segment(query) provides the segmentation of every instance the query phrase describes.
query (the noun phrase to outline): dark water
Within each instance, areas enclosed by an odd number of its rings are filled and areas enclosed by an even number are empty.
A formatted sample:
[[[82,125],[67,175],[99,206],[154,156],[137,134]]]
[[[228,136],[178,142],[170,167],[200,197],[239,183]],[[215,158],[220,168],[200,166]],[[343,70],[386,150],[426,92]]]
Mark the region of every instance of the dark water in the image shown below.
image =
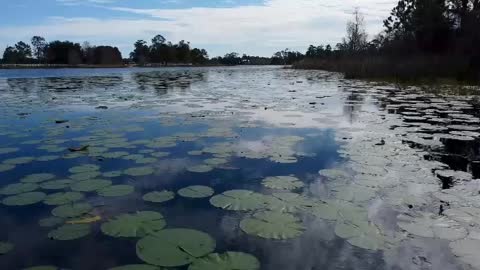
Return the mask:
[[[168,228],[190,228],[208,233],[216,242],[215,252],[238,251],[252,254],[259,260],[262,269],[461,269],[465,265],[455,259],[444,239],[420,240],[397,228],[397,216],[408,211],[421,198],[442,191],[442,185],[432,172],[433,167],[452,165],[443,163],[437,157],[427,161],[421,151],[408,145],[391,126],[402,122],[397,114],[389,115],[384,103],[389,94],[376,85],[344,80],[337,74],[314,71],[296,71],[270,67],[238,67],[232,68],[200,68],[73,70],[40,70],[0,71],[0,149],[14,149],[0,154],[4,166],[0,173],[1,187],[17,182],[24,176],[40,173],[51,173],[58,179],[68,179],[72,174],[68,169],[83,164],[94,164],[100,167],[97,178],[109,179],[100,173],[119,171],[120,176],[111,179],[114,185],[125,184],[134,186],[134,192],[128,195],[112,198],[103,197],[94,192],[86,192],[84,201],[94,206],[90,215],[99,215],[101,220],[90,224],[92,230],[88,236],[69,241],[51,240],[47,235],[53,229],[39,226],[39,220],[50,216],[53,208],[41,202],[26,206],[8,206],[0,203],[0,241],[12,243],[15,249],[0,257],[0,269],[21,269],[34,266],[49,265],[67,269],[108,269],[116,266],[144,263],[136,255],[135,246],[139,238],[113,238],[101,232],[100,225],[121,214],[147,210],[160,212],[165,218]],[[254,211],[230,211],[212,206],[208,198],[193,199],[176,196],[173,200],[162,203],[145,202],[141,197],[148,192],[166,190],[175,191],[194,184],[212,187],[216,195],[228,190],[245,189],[268,195],[279,191],[265,187],[261,181],[266,177],[294,175],[305,185],[293,192],[340,207],[334,220],[313,215],[307,211],[292,211],[305,229],[300,236],[281,240],[267,239],[243,232],[239,225],[242,219],[251,215]],[[339,233],[339,224],[347,223],[346,213],[358,213],[357,208],[371,228],[375,226],[382,238],[372,246],[368,244],[374,236],[362,231],[351,238]],[[225,164],[212,165],[209,172],[192,172],[191,168],[213,157],[224,159]],[[125,173],[128,168],[147,166],[153,174],[142,176],[132,176]],[[422,211],[435,212],[437,205],[431,201],[417,205]],[[348,175],[344,177],[318,173],[331,167]],[[349,229],[362,228],[363,220],[348,221]],[[26,163],[7,166],[17,157],[28,157]],[[62,190],[36,190],[49,194],[69,190],[70,186]],[[114,158],[107,158],[105,153],[128,152]],[[68,149],[86,146],[88,151],[72,152]],[[381,184],[361,184],[356,177]],[[388,175],[389,180],[398,180],[393,185],[384,186]],[[159,152],[166,152],[165,156],[153,156]],[[198,156],[188,151],[202,151]],[[125,160],[125,155],[138,155]],[[189,269],[185,266],[174,269]]]

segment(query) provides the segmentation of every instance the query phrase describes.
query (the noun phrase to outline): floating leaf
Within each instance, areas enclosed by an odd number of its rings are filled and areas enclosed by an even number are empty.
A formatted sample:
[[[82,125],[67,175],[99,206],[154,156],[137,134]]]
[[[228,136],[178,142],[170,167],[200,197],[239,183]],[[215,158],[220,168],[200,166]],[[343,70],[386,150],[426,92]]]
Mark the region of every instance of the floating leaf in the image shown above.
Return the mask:
[[[156,266],[153,266],[145,264],[134,264],[132,265],[119,266],[117,267],[111,268],[108,270],[162,270],[162,269]]]
[[[170,191],[165,190],[163,191],[156,191],[148,193],[143,196],[143,200],[150,202],[159,203],[165,202],[171,200],[175,198],[175,193]]]
[[[0,190],[0,194],[5,195],[14,195],[27,192],[30,192],[38,189],[40,187],[36,184],[32,183],[14,183],[16,184],[11,184],[4,187]]]
[[[154,233],[159,231],[163,229],[166,225],[163,215],[157,212],[147,211],[142,211],[135,214],[125,214],[118,216],[111,220],[106,223],[102,224],[101,229],[104,233],[110,236],[115,237],[143,237]]]
[[[211,188],[207,186],[195,185],[197,186],[191,186],[178,190],[178,194],[183,197],[194,198],[206,198],[211,196],[214,194],[214,190]]]
[[[134,192],[134,187],[129,185],[114,185],[98,190],[98,194],[101,196],[108,197],[116,197],[125,196],[130,194]]]
[[[100,169],[100,166],[92,164],[84,164],[86,165],[82,165],[70,168],[69,171],[69,172],[73,174],[82,173],[88,172],[97,171]]]
[[[69,240],[73,240],[81,238],[87,236],[90,232],[90,225],[86,224],[68,224],[60,227],[50,232],[48,235],[49,238],[57,240],[62,240],[64,241]]]
[[[59,270],[59,268],[54,266],[50,266],[44,265],[46,266],[36,266],[22,269],[25,270]]]
[[[124,171],[124,173],[130,176],[135,176],[133,177],[141,176],[145,176],[150,175],[154,173],[154,169],[151,167],[133,167],[135,168],[130,168]]]
[[[366,221],[359,220],[354,222],[355,221],[349,221],[341,220],[343,221],[338,221],[335,227],[335,231],[336,235],[347,240],[351,245],[359,247],[364,249],[375,250],[381,249],[384,245],[384,241],[383,237],[375,226],[371,225]]]
[[[197,259],[189,266],[188,270],[256,270],[260,269],[260,263],[257,258],[252,255],[246,253],[240,252],[228,252],[220,254],[218,253],[213,253],[201,258]]]
[[[66,218],[72,218],[80,216],[89,212],[92,210],[92,206],[90,204],[86,203],[73,203],[75,204],[58,206],[52,210],[52,214],[57,217]]]
[[[5,154],[13,153],[19,151],[20,149],[18,148],[9,147],[5,148],[0,148],[0,155]]]
[[[16,157],[18,158],[13,158],[4,160],[3,163],[6,164],[13,165],[17,165],[26,164],[31,162],[34,161],[35,158],[33,157]]]
[[[40,186],[42,189],[49,190],[56,190],[68,188],[74,181],[75,180],[67,179],[64,179],[60,180],[56,180],[44,182],[40,184]]]
[[[68,177],[70,178],[79,181],[93,179],[101,174],[99,171],[90,171],[92,172],[88,172],[73,174]]]
[[[248,234],[255,235],[263,238],[272,239],[279,239],[283,240],[297,237],[301,235],[305,229],[303,225],[299,221],[299,220],[292,215],[287,213],[274,212],[270,211],[266,211],[264,212],[257,213],[251,218],[246,218],[241,221],[240,226],[241,229]]]
[[[212,167],[208,165],[195,165],[197,166],[192,166],[187,168],[188,171],[191,172],[200,173],[204,173],[209,172],[213,170],[213,167]]]
[[[266,201],[264,195],[247,190],[231,190],[215,196],[210,199],[210,203],[214,206],[227,210],[244,211],[255,210],[263,208],[266,206]]]
[[[282,211],[290,212],[303,211],[308,210],[320,203],[312,198],[308,197],[295,193],[284,192],[286,193],[275,193],[270,196],[264,196],[267,203],[267,208],[270,210],[284,212]]]
[[[35,204],[41,202],[46,196],[46,194],[42,192],[27,192],[29,193],[24,193],[7,197],[3,199],[2,203],[9,206],[22,206]]]
[[[71,189],[74,191],[83,192],[91,192],[99,190],[107,187],[111,185],[113,181],[108,180],[94,179],[90,180],[86,180],[78,182],[75,183],[71,185]]]
[[[303,187],[304,183],[299,180],[298,178],[291,176],[272,176],[274,177],[269,177],[265,178],[262,182],[263,185],[269,188],[274,189],[292,190]]]
[[[12,249],[13,251],[14,246],[13,244],[6,242],[0,242],[0,255],[3,255],[11,251]]]
[[[15,168],[15,165],[4,164],[0,164],[0,172],[4,172],[12,170]]]
[[[478,254],[478,250],[480,250],[480,240],[463,239],[465,240],[458,240],[460,241],[451,242],[449,245],[452,250],[453,254],[454,254],[460,258],[460,260],[472,266],[477,269],[480,268],[480,258]]]
[[[44,218],[39,221],[39,225],[42,227],[54,227],[56,226],[64,223],[64,219],[57,217],[46,217],[48,218]]]
[[[48,205],[62,205],[75,202],[76,201],[82,200],[85,196],[81,193],[77,192],[59,192],[61,193],[56,193],[48,195],[43,202]]]
[[[106,172],[101,175],[104,177],[113,178],[122,176],[123,174],[123,172],[121,171],[109,171],[111,172]]]
[[[176,267],[190,264],[197,258],[202,257],[210,253],[214,250],[216,245],[214,239],[204,232],[188,229],[166,229],[144,238],[138,241],[136,246],[137,254],[142,260],[150,264],[167,267]]]
[[[468,233],[466,229],[457,222],[442,216],[436,216],[432,214],[424,214],[418,217],[403,215],[399,215],[397,224],[400,228],[414,235],[425,237],[434,237],[447,240],[458,240],[466,237]]]
[[[102,218],[98,215],[94,215],[96,216],[90,216],[84,217],[79,219],[69,220],[64,223],[68,224],[88,224],[97,222],[101,220]]]
[[[207,159],[203,162],[208,165],[215,166],[222,165],[228,163],[228,161],[227,159],[219,158],[209,158],[211,159]]]
[[[26,176],[21,179],[20,178],[20,182],[27,183],[38,183],[53,179],[55,176],[54,174],[44,173],[41,173],[37,174],[33,174]]]

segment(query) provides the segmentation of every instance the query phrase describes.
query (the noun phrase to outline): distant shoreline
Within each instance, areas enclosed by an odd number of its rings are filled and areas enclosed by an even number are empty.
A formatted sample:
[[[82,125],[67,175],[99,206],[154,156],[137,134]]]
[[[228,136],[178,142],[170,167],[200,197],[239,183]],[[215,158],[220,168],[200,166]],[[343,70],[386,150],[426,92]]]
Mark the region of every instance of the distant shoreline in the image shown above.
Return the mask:
[[[11,70],[34,69],[105,69],[116,68],[120,69],[125,68],[156,68],[187,67],[221,67],[244,66],[271,66],[269,65],[207,65],[193,65],[189,64],[173,65],[150,64],[144,65],[136,65],[132,64],[126,65],[83,65],[85,64],[77,65],[51,64],[0,64],[0,70]]]

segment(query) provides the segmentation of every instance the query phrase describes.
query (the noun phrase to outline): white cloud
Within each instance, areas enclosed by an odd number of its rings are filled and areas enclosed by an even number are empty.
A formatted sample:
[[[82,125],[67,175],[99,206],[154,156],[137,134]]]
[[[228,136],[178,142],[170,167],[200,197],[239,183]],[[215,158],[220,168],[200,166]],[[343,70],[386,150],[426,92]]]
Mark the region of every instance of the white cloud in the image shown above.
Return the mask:
[[[222,54],[233,48],[242,53],[269,55],[275,51],[286,47],[295,48],[306,48],[309,44],[334,43],[339,41],[344,34],[346,22],[349,18],[354,7],[359,7],[366,15],[368,32],[373,34],[382,30],[382,21],[387,15],[397,0],[357,0],[266,0],[263,6],[239,6],[231,8],[199,8],[177,9],[137,9],[121,7],[104,7],[115,11],[133,14],[144,15],[144,19],[94,18],[52,18],[46,23],[41,25],[16,27],[0,27],[0,44],[4,45],[7,40],[10,44],[17,39],[39,34],[43,35],[49,39],[66,38],[79,41],[88,40],[113,44],[131,44],[137,39],[149,39],[157,33],[161,33],[174,42],[184,39],[190,41],[195,46],[210,48],[211,55]],[[90,0],[90,2],[97,1],[111,1],[109,0]],[[70,2],[75,0],[61,0]]]

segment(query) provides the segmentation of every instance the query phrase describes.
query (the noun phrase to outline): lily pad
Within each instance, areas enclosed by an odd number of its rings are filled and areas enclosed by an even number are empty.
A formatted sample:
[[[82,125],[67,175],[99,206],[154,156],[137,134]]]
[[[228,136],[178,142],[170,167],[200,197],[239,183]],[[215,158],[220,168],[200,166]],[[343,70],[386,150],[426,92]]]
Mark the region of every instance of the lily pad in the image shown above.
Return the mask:
[[[73,174],[82,173],[88,172],[97,171],[100,169],[100,166],[92,164],[84,164],[86,165],[82,165],[70,168],[69,171],[69,172]]]
[[[150,202],[159,203],[169,201],[175,198],[175,193],[170,191],[165,190],[163,191],[156,191],[148,193],[143,196],[143,200]]]
[[[209,172],[213,170],[213,167],[212,167],[208,165],[195,165],[197,166],[192,166],[187,168],[187,169],[189,172],[200,173],[204,173]]]
[[[13,244],[6,242],[0,242],[0,255],[3,255],[11,251],[12,249],[13,251],[14,246]]]
[[[291,176],[274,176],[272,177],[268,177],[263,180],[262,183],[265,186],[272,189],[291,190],[292,190],[304,187],[304,183],[299,180],[298,178]]]
[[[145,264],[133,264],[131,265],[119,266],[117,267],[111,268],[108,270],[162,270],[162,269],[156,266],[149,265]]]
[[[38,174],[33,174],[26,176],[21,179],[20,178],[20,182],[27,183],[38,183],[53,179],[54,177],[55,179],[55,175],[47,173],[40,173]]]
[[[121,171],[109,171],[111,172],[106,172],[101,175],[104,177],[113,178],[122,176],[123,174],[123,172]]]
[[[206,198],[211,196],[214,194],[214,190],[211,188],[207,186],[195,185],[197,186],[190,186],[179,190],[178,193],[180,196],[190,198]]]
[[[47,265],[43,266],[36,266],[22,269],[25,270],[59,270],[59,268],[55,266],[50,266]]]
[[[29,163],[35,160],[35,158],[33,157],[16,157],[18,158],[14,158],[8,159],[3,161],[4,164],[14,165],[18,165],[25,164]]]
[[[99,190],[98,193],[100,196],[109,197],[116,197],[125,196],[130,194],[134,192],[134,187],[129,185],[114,185]]]
[[[40,188],[47,190],[58,190],[68,188],[74,181],[75,180],[67,179],[63,179],[61,180],[56,180],[44,182],[40,184]]]
[[[59,227],[59,228],[52,231],[48,234],[48,237],[52,239],[65,241],[78,239],[87,236],[90,232],[90,225],[86,224],[69,224]]]
[[[57,217],[66,218],[71,218],[80,216],[89,212],[92,210],[92,206],[88,203],[75,203],[73,204],[64,205],[56,207],[52,210],[52,214]]]
[[[59,192],[61,193],[56,193],[48,195],[43,202],[48,205],[62,205],[75,202],[83,199],[84,197],[83,193],[77,192]]]
[[[15,168],[15,165],[5,164],[0,164],[0,172],[4,172],[12,170]]]
[[[39,187],[37,184],[33,183],[14,183],[16,184],[11,184],[4,187],[0,190],[0,194],[5,195],[14,195],[27,192],[30,192],[38,189]]]
[[[70,175],[69,178],[79,181],[88,180],[93,179],[101,174],[99,171],[89,171],[91,172],[86,172],[74,174]]]
[[[4,198],[2,202],[4,205],[11,206],[23,206],[35,204],[41,202],[46,196],[46,194],[42,192],[27,192],[29,193],[24,193]]]
[[[83,192],[91,192],[95,191],[100,190],[109,186],[113,183],[109,180],[93,179],[91,180],[86,180],[78,182],[75,183],[71,185],[71,189],[74,191]]]
[[[383,248],[384,244],[384,239],[377,228],[366,221],[354,221],[356,222],[341,220],[343,221],[338,221],[335,227],[335,231],[336,235],[347,240],[351,245],[359,247],[365,249],[373,250],[377,250]]]
[[[216,244],[214,239],[204,232],[188,229],[166,229],[144,238],[138,241],[136,246],[137,254],[142,260],[150,264],[167,267],[176,267],[190,264],[196,259],[204,256],[212,252],[215,248]]]
[[[18,151],[21,149],[12,147],[7,147],[5,148],[0,148],[0,155],[5,154],[13,153]]]
[[[246,233],[251,235],[255,235],[263,238],[272,239],[278,239],[283,240],[297,237],[301,235],[305,229],[303,225],[299,221],[299,220],[292,215],[287,213],[274,212],[270,211],[256,213],[252,218],[247,218],[243,219],[240,223],[240,228]]]
[[[39,225],[42,227],[54,227],[56,226],[64,223],[64,219],[57,217],[46,217],[48,218],[44,218],[40,220],[39,221]]]
[[[400,228],[414,235],[425,237],[434,237],[447,240],[458,240],[466,237],[468,233],[466,229],[457,222],[446,217],[440,216],[436,216],[432,214],[424,214],[418,217],[403,215],[399,215],[397,224]]]
[[[101,229],[104,233],[110,236],[115,237],[143,237],[152,234],[161,230],[166,226],[165,218],[161,214],[157,212],[147,211],[143,211],[135,214],[125,214],[118,216],[111,220],[106,223],[102,224]]]
[[[213,206],[225,209],[225,210],[244,211],[263,209],[266,205],[265,197],[262,194],[247,190],[231,190],[215,196],[210,199],[210,202]]]
[[[196,260],[189,266],[188,270],[256,270],[260,269],[260,263],[257,258],[252,255],[246,253],[240,252],[230,252],[232,251],[221,254],[217,253],[213,253],[201,258]]]
[[[139,176],[145,176],[150,175],[154,173],[154,169],[151,167],[134,167],[126,170],[123,172],[127,175],[136,177]]]

